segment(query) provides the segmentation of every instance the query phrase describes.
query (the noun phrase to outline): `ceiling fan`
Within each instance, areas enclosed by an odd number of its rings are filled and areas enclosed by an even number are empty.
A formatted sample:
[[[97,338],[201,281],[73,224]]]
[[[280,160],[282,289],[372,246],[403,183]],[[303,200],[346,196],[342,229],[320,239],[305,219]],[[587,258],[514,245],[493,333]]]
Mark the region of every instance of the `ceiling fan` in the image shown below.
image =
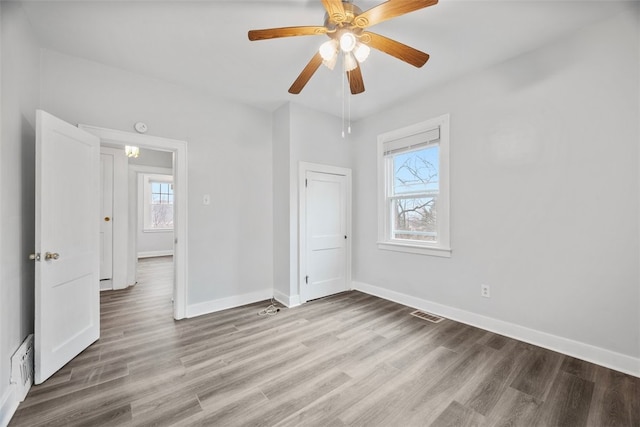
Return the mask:
[[[254,30],[247,32],[250,41],[287,37],[326,34],[330,40],[322,44],[319,50],[311,59],[289,89],[289,93],[298,95],[322,63],[333,70],[339,56],[342,56],[352,95],[362,93],[365,89],[359,64],[365,60],[371,48],[384,52],[416,67],[422,67],[429,58],[428,54],[378,34],[365,30],[369,27],[385,21],[438,3],[438,0],[389,0],[364,12],[349,0],[322,0],[326,12],[324,26],[301,26]]]

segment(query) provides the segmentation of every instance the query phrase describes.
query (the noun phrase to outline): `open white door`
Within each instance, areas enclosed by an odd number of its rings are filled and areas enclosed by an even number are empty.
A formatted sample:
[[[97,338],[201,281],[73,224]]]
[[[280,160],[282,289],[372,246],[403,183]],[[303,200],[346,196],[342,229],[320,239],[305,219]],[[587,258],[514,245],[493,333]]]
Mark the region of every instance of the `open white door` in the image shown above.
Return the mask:
[[[100,210],[100,155],[99,138],[77,128],[43,111],[38,110],[36,128],[36,201],[35,248],[36,252],[35,277],[35,383],[40,384],[88,346],[99,338],[99,284],[100,262],[99,256]]]

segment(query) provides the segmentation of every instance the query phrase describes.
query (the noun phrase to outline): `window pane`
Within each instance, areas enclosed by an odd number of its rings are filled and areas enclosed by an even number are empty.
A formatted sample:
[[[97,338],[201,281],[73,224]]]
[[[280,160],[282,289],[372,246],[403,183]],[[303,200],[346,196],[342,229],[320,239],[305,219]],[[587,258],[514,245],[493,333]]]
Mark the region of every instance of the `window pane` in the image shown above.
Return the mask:
[[[422,149],[398,154],[393,157],[393,195],[403,194],[433,192],[437,193],[439,186],[439,145],[434,145]]]
[[[161,184],[158,182],[151,182],[151,192],[154,193],[158,193],[160,192]]]
[[[392,232],[391,239],[405,239],[412,240],[429,241],[433,242],[437,241],[436,204],[436,197],[424,197],[422,198],[414,198],[392,199],[391,204]]]
[[[173,206],[169,204],[155,204],[151,206],[151,228],[173,228]]]

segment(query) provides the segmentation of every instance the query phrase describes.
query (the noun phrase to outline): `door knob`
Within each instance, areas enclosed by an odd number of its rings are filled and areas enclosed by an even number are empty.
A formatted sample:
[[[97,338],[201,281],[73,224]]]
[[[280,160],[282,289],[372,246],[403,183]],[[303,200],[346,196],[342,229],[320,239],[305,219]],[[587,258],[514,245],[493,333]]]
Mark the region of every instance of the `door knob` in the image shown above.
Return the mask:
[[[54,253],[46,252],[45,255],[45,260],[56,260],[59,258],[59,254],[58,253]]]
[[[104,218],[105,223],[106,222],[109,222],[110,220],[110,216],[109,218],[108,216]]]

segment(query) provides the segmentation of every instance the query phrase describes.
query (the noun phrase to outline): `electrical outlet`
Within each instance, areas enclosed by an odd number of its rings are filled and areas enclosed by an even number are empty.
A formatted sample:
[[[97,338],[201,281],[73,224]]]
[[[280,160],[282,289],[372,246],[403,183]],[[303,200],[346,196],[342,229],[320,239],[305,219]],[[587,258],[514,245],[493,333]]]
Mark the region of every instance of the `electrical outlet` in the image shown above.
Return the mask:
[[[488,285],[481,284],[481,296],[486,298],[490,298],[490,286]]]

